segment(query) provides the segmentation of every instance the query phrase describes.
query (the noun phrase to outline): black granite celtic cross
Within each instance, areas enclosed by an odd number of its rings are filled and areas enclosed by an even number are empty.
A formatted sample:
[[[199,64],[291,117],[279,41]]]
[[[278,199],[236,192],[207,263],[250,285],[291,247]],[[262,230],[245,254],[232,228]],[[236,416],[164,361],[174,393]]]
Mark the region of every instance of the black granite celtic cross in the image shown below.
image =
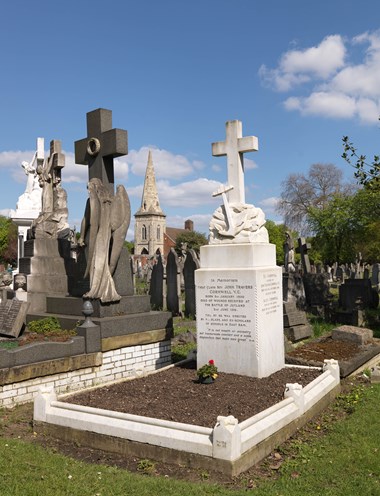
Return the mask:
[[[126,155],[128,152],[128,142],[127,131],[119,129],[112,129],[112,111],[100,108],[87,113],[87,138],[82,139],[75,142],[75,163],[88,165],[89,171],[89,180],[93,178],[99,178],[112,194],[114,193],[114,175],[113,158]]]

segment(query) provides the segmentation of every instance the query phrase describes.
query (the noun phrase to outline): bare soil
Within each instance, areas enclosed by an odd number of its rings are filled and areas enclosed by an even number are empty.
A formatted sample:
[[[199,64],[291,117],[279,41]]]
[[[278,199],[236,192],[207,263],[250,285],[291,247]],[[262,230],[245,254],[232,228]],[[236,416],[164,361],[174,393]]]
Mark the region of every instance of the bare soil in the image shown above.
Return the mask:
[[[325,359],[334,359],[343,362],[349,361],[360,354],[366,349],[372,346],[378,346],[380,343],[380,339],[375,339],[369,340],[368,344],[361,346],[351,342],[339,340],[334,340],[330,335],[303,344],[287,354],[288,362],[290,363],[295,362],[307,364],[311,366],[318,366],[322,365]]]
[[[83,393],[76,394],[67,398],[67,402],[99,408],[104,408],[116,411],[208,427],[214,427],[218,415],[226,416],[231,415],[235,416],[240,422],[277,403],[282,400],[287,383],[298,383],[304,386],[313,380],[319,375],[320,371],[295,368],[285,368],[265,378],[260,379],[232,374],[219,373],[217,379],[211,384],[199,384],[196,374],[195,362],[189,364],[175,367],[141,378],[125,381],[108,386],[99,387]]]

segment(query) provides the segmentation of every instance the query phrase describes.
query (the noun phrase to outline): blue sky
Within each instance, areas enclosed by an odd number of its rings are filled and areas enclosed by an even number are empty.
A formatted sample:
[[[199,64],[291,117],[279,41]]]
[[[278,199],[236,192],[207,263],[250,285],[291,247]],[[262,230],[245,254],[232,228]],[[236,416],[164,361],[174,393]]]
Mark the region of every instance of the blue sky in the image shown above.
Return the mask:
[[[193,219],[196,230],[207,233],[209,220],[221,201],[211,196],[219,184],[227,181],[225,157],[211,157],[211,142],[225,140],[225,121],[237,119],[243,122],[243,135],[258,136],[259,152],[245,154],[246,201],[262,208],[269,219],[281,221],[273,208],[281,190],[281,183],[289,173],[306,172],[312,163],[332,163],[343,169],[348,180],[353,172],[342,158],[342,136],[349,135],[361,151],[370,157],[380,152],[380,4],[377,0],[323,0],[316,2],[301,0],[138,0],[64,0],[13,0],[1,4],[2,26],[0,32],[0,170],[1,178],[0,213],[7,215],[25,189],[26,177],[20,165],[23,160],[31,161],[37,137],[44,137],[46,150],[51,139],[61,139],[67,163],[62,173],[63,185],[68,192],[69,224],[79,226],[86,200],[87,168],[74,162],[74,142],[86,136],[86,113],[100,107],[112,110],[114,127],[128,130],[129,154],[115,162],[116,182],[124,184],[130,196],[133,215],[140,206],[148,149],[152,151],[161,206],[171,227],[182,227],[185,219]],[[133,238],[133,222],[126,238]]]

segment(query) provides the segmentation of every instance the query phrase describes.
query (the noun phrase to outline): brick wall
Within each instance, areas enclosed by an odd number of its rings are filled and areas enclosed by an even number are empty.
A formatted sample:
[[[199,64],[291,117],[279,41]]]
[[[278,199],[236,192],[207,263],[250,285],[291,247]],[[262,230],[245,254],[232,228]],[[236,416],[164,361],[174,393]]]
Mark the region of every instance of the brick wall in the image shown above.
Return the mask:
[[[0,407],[10,408],[16,405],[33,401],[41,385],[53,387],[57,394],[62,394],[82,390],[87,388],[128,378],[138,377],[163,367],[171,363],[171,351],[170,340],[143,345],[139,345],[127,347],[105,352],[102,355],[102,365],[32,379],[21,382],[0,386]]]

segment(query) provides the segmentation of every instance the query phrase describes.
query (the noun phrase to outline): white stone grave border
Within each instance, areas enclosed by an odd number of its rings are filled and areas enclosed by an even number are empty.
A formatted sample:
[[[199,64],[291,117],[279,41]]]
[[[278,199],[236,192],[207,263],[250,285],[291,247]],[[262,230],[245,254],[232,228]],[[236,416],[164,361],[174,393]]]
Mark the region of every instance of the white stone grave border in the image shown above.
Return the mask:
[[[64,440],[73,439],[82,444],[101,449],[123,453],[127,452],[142,457],[150,457],[157,460],[184,463],[189,466],[223,471],[231,476],[237,475],[262,459],[327,405],[340,389],[340,381],[339,366],[337,360],[325,360],[321,375],[304,387],[298,384],[287,384],[283,400],[275,405],[240,423],[233,416],[225,417],[218,417],[214,429],[210,428],[100,409],[58,401],[55,391],[51,388],[41,388],[34,402],[34,429],[52,433],[58,437],[64,436]]]

